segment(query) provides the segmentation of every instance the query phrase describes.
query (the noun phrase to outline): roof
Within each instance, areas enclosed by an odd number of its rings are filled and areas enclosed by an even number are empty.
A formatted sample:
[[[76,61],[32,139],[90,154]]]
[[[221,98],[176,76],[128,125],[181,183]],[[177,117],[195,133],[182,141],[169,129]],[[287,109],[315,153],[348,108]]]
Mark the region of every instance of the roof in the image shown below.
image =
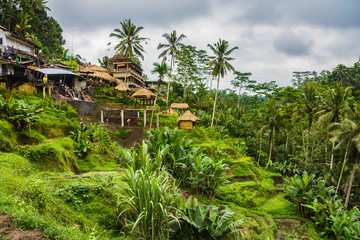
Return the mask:
[[[155,96],[157,95],[152,92],[144,88],[142,89],[141,89],[132,95],[132,97],[141,97],[148,98],[157,97]]]
[[[186,112],[177,119],[177,121],[190,121],[194,122],[200,120],[200,119],[188,110]]]
[[[7,31],[8,30],[4,27],[0,25],[0,29],[5,30],[3,31]]]
[[[89,70],[92,70],[94,72],[103,72],[108,73],[107,69],[104,68],[96,65],[91,65],[93,66],[88,67]],[[85,68],[86,69],[87,69],[87,67]]]
[[[125,83],[120,80],[118,84],[118,85],[114,88],[120,91],[130,91],[130,89]]]
[[[95,77],[103,79],[110,82],[118,83],[121,81],[116,78],[110,75],[106,72],[94,72],[94,73],[87,75],[90,77]]]
[[[17,35],[13,33],[9,33],[11,34],[9,36],[17,39],[27,43],[34,46],[34,47],[39,48],[41,47],[39,46],[35,43],[33,42],[31,38],[25,38],[21,36]]]
[[[42,68],[40,69],[35,70],[38,71],[44,74],[51,75],[73,75],[81,77],[83,77],[77,74],[63,69],[51,68]]]
[[[176,109],[185,109],[189,108],[189,105],[186,103],[172,103],[170,107]]]
[[[48,77],[59,75],[67,75],[81,77],[79,78],[85,79],[85,78],[77,74],[63,69],[49,68],[43,68],[34,70],[42,73],[48,75]]]

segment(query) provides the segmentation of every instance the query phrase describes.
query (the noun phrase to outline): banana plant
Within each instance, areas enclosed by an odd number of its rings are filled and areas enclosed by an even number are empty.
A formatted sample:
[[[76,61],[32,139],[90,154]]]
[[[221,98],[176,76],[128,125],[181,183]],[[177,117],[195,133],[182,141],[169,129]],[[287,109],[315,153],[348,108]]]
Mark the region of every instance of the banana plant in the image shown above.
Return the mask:
[[[218,207],[213,205],[205,206],[199,205],[197,199],[191,196],[186,203],[184,211],[181,213],[179,218],[180,222],[180,226],[175,225],[174,229],[175,233],[173,236],[174,239],[185,239],[183,240],[192,239],[206,240],[211,239],[225,239],[231,237],[235,237],[232,239],[243,239],[239,230],[244,220],[233,221],[234,211],[229,210],[222,206]]]

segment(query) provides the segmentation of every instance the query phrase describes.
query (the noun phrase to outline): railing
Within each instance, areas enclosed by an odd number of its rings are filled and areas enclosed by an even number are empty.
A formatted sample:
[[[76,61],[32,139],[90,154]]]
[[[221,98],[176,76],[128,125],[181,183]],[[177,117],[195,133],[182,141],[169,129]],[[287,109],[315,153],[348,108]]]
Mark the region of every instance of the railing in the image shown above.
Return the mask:
[[[129,68],[128,70],[128,74],[129,73],[133,74],[137,76],[141,79],[142,79],[142,76],[140,74]],[[126,69],[121,69],[115,70],[114,68],[114,73],[126,73]]]

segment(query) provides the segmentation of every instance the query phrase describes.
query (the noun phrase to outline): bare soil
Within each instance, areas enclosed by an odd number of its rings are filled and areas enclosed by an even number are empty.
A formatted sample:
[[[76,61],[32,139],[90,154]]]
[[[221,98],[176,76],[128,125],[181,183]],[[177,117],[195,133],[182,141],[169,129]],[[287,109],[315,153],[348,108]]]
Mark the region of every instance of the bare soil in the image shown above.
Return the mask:
[[[0,239],[3,240],[47,240],[43,236],[44,233],[42,231],[28,230],[24,230],[16,228],[14,222],[14,217],[0,212]]]

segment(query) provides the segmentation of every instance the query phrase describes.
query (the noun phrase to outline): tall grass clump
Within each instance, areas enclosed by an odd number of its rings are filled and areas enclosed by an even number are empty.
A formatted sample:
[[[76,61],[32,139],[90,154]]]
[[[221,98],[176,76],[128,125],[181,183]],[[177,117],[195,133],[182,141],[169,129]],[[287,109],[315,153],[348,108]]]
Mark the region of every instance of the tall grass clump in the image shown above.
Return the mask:
[[[124,193],[119,202],[119,220],[124,224],[125,228],[138,238],[143,239],[169,239],[172,225],[178,222],[176,215],[179,206],[181,202],[179,191],[172,176],[167,172],[165,168],[161,166],[161,152],[159,152],[155,159],[151,158],[147,151],[147,146],[144,142],[138,151],[132,151],[128,153],[129,166],[122,180],[129,186],[124,188]]]

